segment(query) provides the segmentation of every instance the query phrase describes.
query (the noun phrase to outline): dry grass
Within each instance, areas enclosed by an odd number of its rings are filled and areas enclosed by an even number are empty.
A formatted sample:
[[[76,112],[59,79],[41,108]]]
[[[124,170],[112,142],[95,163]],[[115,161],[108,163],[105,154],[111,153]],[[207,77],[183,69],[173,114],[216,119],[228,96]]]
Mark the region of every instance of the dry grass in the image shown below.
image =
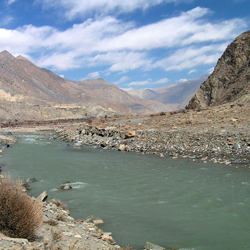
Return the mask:
[[[62,214],[57,214],[56,219],[56,220],[66,222],[67,220],[66,216]]]
[[[64,210],[68,207],[62,202],[59,200],[53,199],[50,201],[58,207],[63,209]]]
[[[43,216],[42,212],[41,203],[30,198],[27,194],[22,192],[21,181],[17,181],[13,180],[9,177],[5,177],[0,184],[0,232],[10,237],[23,238],[30,240],[34,239],[36,236],[36,230],[40,227],[42,220]]]
[[[60,241],[62,237],[62,231],[60,230],[55,230],[51,229],[51,239],[46,241],[45,239],[44,244],[44,250],[60,250],[62,249],[58,244]]]

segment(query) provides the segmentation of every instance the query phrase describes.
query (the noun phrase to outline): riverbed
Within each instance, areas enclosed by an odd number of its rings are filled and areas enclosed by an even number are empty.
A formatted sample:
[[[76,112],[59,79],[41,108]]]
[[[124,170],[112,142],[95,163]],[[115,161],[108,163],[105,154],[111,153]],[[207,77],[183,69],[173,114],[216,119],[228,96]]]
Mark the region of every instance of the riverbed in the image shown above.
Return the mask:
[[[35,177],[38,181],[32,184],[31,194],[36,196],[46,189],[50,199],[54,198],[59,199],[67,204],[72,216],[76,219],[82,219],[90,215],[98,216],[106,222],[102,228],[105,232],[112,232],[113,237],[119,245],[128,245],[141,250],[147,240],[166,248],[170,246],[178,246],[184,249],[207,250],[250,249],[249,237],[250,227],[249,219],[250,205],[250,172],[227,166],[209,163],[205,164],[184,159],[172,159],[168,157],[162,158],[158,156],[91,148],[86,146],[76,149],[64,142],[44,136],[30,135],[21,135],[17,144],[5,151],[0,161],[4,173],[24,180],[30,177]],[[67,191],[58,191],[58,187],[66,182],[74,188]]]

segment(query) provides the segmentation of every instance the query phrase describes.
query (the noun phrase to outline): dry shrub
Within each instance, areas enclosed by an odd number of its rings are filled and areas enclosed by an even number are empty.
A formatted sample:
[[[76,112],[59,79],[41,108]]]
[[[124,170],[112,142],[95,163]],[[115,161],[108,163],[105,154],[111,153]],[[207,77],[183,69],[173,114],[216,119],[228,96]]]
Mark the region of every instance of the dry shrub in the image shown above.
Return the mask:
[[[66,216],[62,214],[57,214],[56,219],[56,220],[64,222],[68,221],[67,220]]]
[[[62,237],[62,230],[55,230],[51,229],[51,237],[49,240],[48,238],[44,238],[43,245],[44,245],[43,249],[46,250],[62,250],[62,247],[57,244],[60,242],[60,241]]]
[[[59,200],[55,199],[53,199],[50,201],[58,207],[63,209],[64,211],[67,207],[66,204],[65,204]]]
[[[40,226],[42,221],[43,216],[42,212],[41,203],[30,198],[27,194],[22,192],[21,181],[17,181],[13,180],[9,177],[5,177],[0,184],[0,232],[1,232],[10,237],[25,238],[31,240],[36,237],[36,232]]]
[[[59,242],[61,240],[62,236],[62,231],[60,230],[51,230],[52,239],[51,239],[53,243]]]

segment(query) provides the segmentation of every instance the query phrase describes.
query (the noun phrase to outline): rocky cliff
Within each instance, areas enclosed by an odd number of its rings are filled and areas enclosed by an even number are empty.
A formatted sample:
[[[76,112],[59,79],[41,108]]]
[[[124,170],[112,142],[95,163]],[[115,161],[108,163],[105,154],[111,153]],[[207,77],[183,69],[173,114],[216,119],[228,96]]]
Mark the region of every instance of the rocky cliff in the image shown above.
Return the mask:
[[[201,86],[195,95],[188,104],[187,108],[191,109],[200,108],[204,108],[208,106],[215,106],[229,102],[242,103],[250,100],[250,31],[247,31],[236,38],[227,48],[220,59],[218,61],[213,73],[209,77]]]

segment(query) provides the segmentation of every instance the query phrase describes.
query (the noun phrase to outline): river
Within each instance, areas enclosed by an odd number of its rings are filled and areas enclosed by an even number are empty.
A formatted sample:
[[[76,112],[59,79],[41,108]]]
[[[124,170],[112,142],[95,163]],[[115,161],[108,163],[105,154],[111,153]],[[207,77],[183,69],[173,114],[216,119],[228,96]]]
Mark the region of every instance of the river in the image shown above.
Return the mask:
[[[182,249],[195,250],[211,250],[250,249],[250,172],[211,163],[204,164],[182,159],[161,158],[154,155],[143,155],[135,153],[98,149],[84,146],[80,149],[74,149],[63,142],[43,136],[33,135],[21,135],[17,144],[5,151],[0,159],[0,164],[4,165],[2,173],[23,179],[34,177],[39,180],[32,184],[31,194],[37,196],[46,189],[50,199],[56,198],[67,204],[71,214],[75,219],[82,219],[91,215],[97,216],[105,221],[105,225],[101,227],[105,232],[110,232],[118,244],[131,246],[138,249],[142,249],[147,241],[157,244],[163,247],[178,246]],[[58,191],[57,188],[64,183],[70,183],[74,189],[67,191]]]

